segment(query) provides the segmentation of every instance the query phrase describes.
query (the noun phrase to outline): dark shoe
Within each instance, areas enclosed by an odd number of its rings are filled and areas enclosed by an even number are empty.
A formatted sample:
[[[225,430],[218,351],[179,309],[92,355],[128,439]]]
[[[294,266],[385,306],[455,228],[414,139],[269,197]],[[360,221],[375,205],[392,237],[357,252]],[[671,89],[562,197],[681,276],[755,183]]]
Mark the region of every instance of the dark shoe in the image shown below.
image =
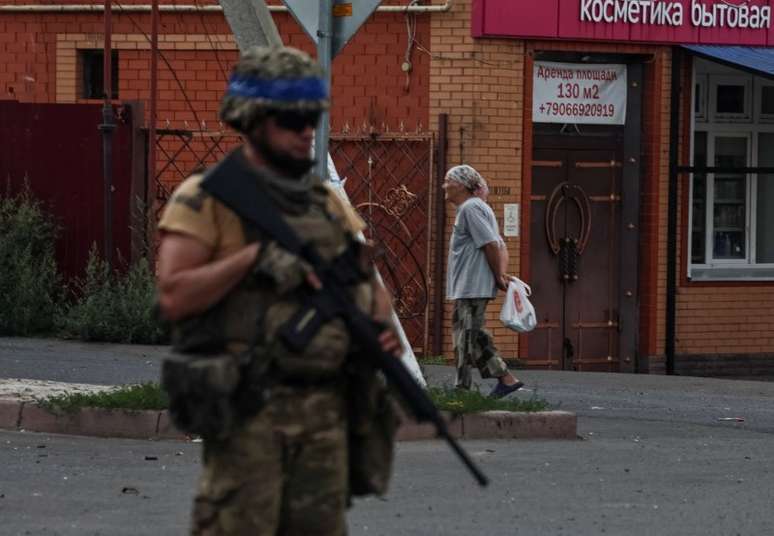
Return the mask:
[[[518,381],[512,385],[507,385],[503,383],[499,382],[489,395],[490,398],[499,399],[504,397],[518,390],[524,386],[524,382]]]

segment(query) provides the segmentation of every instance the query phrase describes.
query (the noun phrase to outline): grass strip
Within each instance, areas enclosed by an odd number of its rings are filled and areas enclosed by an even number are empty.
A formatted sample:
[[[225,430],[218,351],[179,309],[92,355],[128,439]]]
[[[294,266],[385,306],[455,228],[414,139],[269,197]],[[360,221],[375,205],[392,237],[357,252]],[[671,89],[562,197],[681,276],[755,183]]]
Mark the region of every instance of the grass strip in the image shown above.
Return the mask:
[[[447,365],[448,363],[445,357],[441,355],[442,356],[425,356],[417,357],[417,360],[420,365]]]
[[[140,385],[125,386],[103,392],[89,393],[68,393],[37,400],[38,405],[50,411],[57,412],[73,413],[84,407],[131,410],[163,410],[168,408],[168,399],[166,394],[157,383],[145,383]]]
[[[39,406],[54,412],[73,413],[84,407],[131,410],[163,410],[168,408],[168,397],[158,383],[146,383],[139,385],[124,386],[107,391],[94,393],[68,393],[37,400]],[[433,401],[440,410],[455,413],[470,413],[495,410],[522,412],[533,412],[548,409],[548,404],[545,400],[535,397],[525,400],[514,398],[492,399],[475,390],[460,390],[449,387],[431,387],[428,392]]]
[[[496,410],[518,412],[533,412],[546,410],[549,406],[548,402],[533,395],[530,399],[525,400],[514,398],[492,399],[476,390],[465,390],[448,387],[430,387],[429,393],[435,404],[440,410],[455,413],[471,413]]]

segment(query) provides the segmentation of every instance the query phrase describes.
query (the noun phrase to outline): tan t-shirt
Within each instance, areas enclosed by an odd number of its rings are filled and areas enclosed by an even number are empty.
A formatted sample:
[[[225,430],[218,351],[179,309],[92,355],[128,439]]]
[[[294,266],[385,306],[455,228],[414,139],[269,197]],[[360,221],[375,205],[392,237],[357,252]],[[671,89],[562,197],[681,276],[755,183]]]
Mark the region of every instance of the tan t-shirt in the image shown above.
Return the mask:
[[[202,190],[200,186],[204,176],[198,173],[188,178],[177,187],[165,208],[158,227],[163,233],[176,232],[195,237],[213,251],[214,261],[228,256],[245,246],[246,242],[240,219],[232,210]],[[346,229],[355,235],[366,228],[366,224],[353,208],[340,197],[331,186],[326,184],[328,195],[327,207],[330,214],[341,221]]]

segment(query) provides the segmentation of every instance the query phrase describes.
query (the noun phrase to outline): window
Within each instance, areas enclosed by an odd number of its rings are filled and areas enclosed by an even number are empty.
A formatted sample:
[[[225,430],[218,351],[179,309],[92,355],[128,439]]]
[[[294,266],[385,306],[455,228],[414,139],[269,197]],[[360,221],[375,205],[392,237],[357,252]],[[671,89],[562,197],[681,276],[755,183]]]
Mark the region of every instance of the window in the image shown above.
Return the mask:
[[[694,173],[690,178],[689,243],[686,249],[690,259],[687,275],[694,280],[774,280],[774,174],[745,173],[736,170],[748,167],[774,167],[774,83],[742,72],[704,62],[694,75],[694,122],[692,163],[696,167],[722,168],[714,173]],[[706,98],[706,109],[701,107]],[[705,98],[702,87],[707,89]]]
[[[735,260],[747,258],[747,202],[748,182],[746,174],[729,171],[714,174],[709,184],[708,198],[711,202],[712,225],[712,260]],[[714,153],[714,166],[721,168],[733,168],[746,167],[748,162],[748,137],[744,135],[714,135],[714,147],[709,147]]]
[[[706,174],[694,174],[692,184],[691,242],[691,262],[697,264],[705,264],[706,260],[705,253],[706,245],[707,185]],[[707,132],[695,132],[694,139],[694,166],[698,167],[707,166]]]
[[[755,95],[756,103],[756,109],[757,117],[760,122],[774,122],[774,85],[770,82],[763,82],[761,81],[756,83],[756,91]]]
[[[693,178],[692,220],[691,224],[692,234],[691,258],[693,263],[710,265],[742,260],[746,260],[748,251],[747,216],[748,178],[746,174],[729,171],[715,174],[695,174]],[[731,168],[748,166],[749,138],[746,134],[713,135],[706,132],[696,132],[694,136],[694,158],[695,166],[706,165],[708,160],[714,167]]]
[[[697,122],[705,122],[707,119],[707,79],[706,75],[701,75],[695,77],[694,94],[694,117]]]
[[[80,97],[86,99],[104,99],[104,75],[103,62],[104,54],[103,50],[96,49],[94,50],[79,50],[79,65],[81,69],[81,86]],[[118,65],[118,50],[111,50],[111,98],[118,99],[118,82],[119,78]]]
[[[751,120],[751,76],[730,76],[710,75],[710,109],[712,113],[711,120],[718,122],[745,122]]]
[[[774,263],[774,174],[759,174],[757,179],[754,203],[756,217],[755,222],[756,239],[755,243],[756,263]],[[758,167],[774,167],[774,133],[760,133],[758,144]]]

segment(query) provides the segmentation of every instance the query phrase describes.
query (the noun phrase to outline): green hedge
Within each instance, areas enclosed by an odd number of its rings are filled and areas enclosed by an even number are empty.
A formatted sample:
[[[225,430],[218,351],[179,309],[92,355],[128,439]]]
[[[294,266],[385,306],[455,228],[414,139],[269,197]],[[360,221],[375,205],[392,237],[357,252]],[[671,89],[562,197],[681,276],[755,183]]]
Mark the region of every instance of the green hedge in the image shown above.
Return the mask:
[[[0,335],[15,335],[24,336],[50,333],[54,327],[55,319],[58,313],[62,295],[62,284],[56,265],[54,250],[57,229],[53,219],[43,209],[40,203],[30,196],[29,190],[25,189],[20,195],[0,197]]]
[[[142,259],[123,271],[112,271],[92,248],[84,277],[67,285],[59,274],[54,251],[58,228],[53,218],[31,194],[27,187],[21,194],[0,196],[0,336],[58,336],[90,341],[155,344],[167,341],[167,333],[154,314],[155,286],[154,274],[146,260]]]
[[[167,341],[167,333],[155,315],[155,285],[154,276],[145,258],[134,264],[124,274],[111,270],[107,263],[101,259],[93,248],[91,252],[84,279],[75,283],[74,294],[76,298],[57,319],[60,336],[88,341],[127,343],[158,344]]]

